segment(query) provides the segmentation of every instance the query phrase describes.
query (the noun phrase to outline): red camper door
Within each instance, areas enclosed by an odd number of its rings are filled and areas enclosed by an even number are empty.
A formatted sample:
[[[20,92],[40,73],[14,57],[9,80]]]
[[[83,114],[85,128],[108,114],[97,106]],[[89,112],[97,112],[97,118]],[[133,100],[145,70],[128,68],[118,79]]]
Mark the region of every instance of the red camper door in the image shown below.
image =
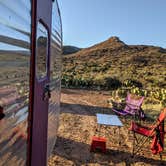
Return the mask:
[[[31,97],[33,102],[32,103],[32,114],[31,118],[32,122],[31,128],[30,159],[30,165],[35,166],[46,166],[47,160],[47,137],[48,115],[48,103],[50,96],[49,88],[50,58],[50,42],[51,24],[52,6],[53,0],[35,0],[31,2],[33,2],[32,17],[32,45],[33,61],[31,75],[32,73],[32,85],[34,85],[32,88],[32,93]]]

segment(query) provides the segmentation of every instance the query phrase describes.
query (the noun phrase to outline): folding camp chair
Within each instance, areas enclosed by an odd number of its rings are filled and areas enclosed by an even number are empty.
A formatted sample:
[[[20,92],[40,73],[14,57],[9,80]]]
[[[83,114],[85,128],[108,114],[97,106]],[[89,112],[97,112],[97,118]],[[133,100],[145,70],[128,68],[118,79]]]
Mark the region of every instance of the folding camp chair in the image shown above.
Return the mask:
[[[142,97],[134,95],[133,95],[129,93],[128,93],[126,98],[125,107],[124,109],[118,109],[114,108],[112,109],[116,114],[124,116],[127,115],[135,115],[133,116],[138,115],[142,120],[145,116],[145,115],[142,109],[141,108],[144,98],[145,97],[140,96]]]
[[[160,158],[162,159],[162,157],[161,153],[164,149],[164,133],[165,135],[164,126],[164,120],[166,117],[166,107],[160,114],[158,118],[156,123],[154,125],[147,127],[148,126],[143,126],[139,124],[132,121],[131,125],[129,129],[129,130],[133,132],[134,139],[133,140],[133,156],[141,150],[147,141],[151,139],[152,141],[151,146],[151,150],[153,154],[160,154]],[[140,135],[140,138],[138,138],[138,135]]]

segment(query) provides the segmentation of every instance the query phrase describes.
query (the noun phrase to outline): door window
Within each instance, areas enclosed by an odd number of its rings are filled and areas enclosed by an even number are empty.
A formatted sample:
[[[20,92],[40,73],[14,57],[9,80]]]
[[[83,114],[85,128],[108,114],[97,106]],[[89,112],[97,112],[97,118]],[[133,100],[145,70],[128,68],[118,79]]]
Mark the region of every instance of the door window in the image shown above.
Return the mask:
[[[46,77],[47,73],[47,63],[48,47],[48,32],[45,26],[40,22],[39,21],[37,28],[38,26],[37,31],[37,35],[36,52],[36,73],[38,80],[42,79],[42,78]]]

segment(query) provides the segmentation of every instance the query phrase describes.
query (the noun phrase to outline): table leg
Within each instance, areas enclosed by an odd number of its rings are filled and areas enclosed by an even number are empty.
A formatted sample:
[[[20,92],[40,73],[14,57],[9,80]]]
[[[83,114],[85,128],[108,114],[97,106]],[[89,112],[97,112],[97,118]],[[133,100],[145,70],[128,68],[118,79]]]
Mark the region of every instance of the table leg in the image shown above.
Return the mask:
[[[118,140],[119,146],[121,144],[120,137],[120,126],[118,126]]]

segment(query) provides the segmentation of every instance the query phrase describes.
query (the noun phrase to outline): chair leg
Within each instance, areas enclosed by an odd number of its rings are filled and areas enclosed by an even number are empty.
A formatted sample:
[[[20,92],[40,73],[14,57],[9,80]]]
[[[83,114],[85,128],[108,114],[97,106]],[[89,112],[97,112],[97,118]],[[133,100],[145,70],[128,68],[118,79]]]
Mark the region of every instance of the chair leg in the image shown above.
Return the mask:
[[[134,157],[134,152],[135,148],[134,150],[135,145],[135,132],[133,132],[133,137],[134,139],[133,139],[132,152],[132,157]]]
[[[133,132],[133,139],[134,137],[133,142],[132,155],[133,156],[137,154],[142,148],[142,146],[146,143],[149,138],[150,137],[142,137],[138,139],[136,136],[136,134],[137,133]]]
[[[160,157],[161,162],[162,160],[162,155],[163,154],[159,153]]]
[[[120,127],[118,127],[118,144],[120,145],[121,144],[120,137]]]
[[[149,138],[150,137],[146,137],[142,142],[141,145],[138,146],[138,148],[135,152],[135,154],[139,152],[144,144],[146,143]]]

